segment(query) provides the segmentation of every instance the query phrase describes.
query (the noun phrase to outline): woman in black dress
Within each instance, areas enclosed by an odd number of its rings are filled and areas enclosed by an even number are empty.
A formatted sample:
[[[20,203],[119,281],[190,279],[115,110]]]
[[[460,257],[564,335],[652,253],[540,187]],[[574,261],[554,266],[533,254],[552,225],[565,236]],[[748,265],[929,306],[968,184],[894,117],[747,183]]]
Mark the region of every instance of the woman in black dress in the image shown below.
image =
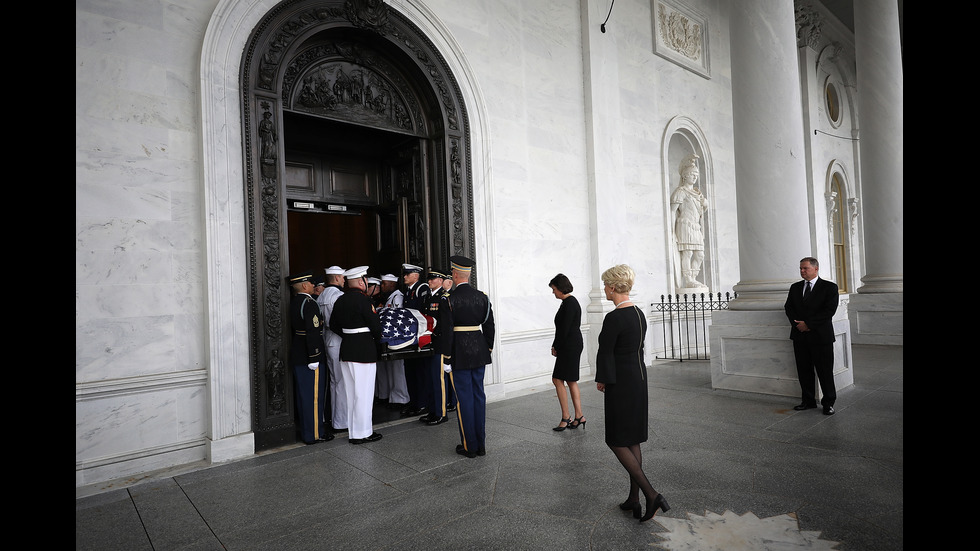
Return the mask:
[[[559,273],[548,283],[555,297],[562,301],[555,318],[556,329],[551,354],[556,357],[552,381],[555,386],[561,408],[561,422],[552,430],[559,431],[576,428],[580,425],[584,426],[586,421],[582,409],[578,384],[580,363],[580,357],[584,347],[582,335],[580,330],[581,320],[581,310],[577,299],[570,294],[574,288],[565,275]],[[568,393],[570,393],[575,413],[574,422],[569,414]],[[568,394],[565,387],[567,382]]]
[[[596,364],[596,384],[599,391],[604,393],[606,443],[629,474],[630,488],[627,500],[619,505],[622,510],[631,510],[634,517],[643,522],[654,516],[657,510],[668,511],[669,506],[663,496],[654,489],[643,471],[640,444],[648,438],[648,392],[643,354],[643,346],[647,325],[642,311],[632,303],[629,297],[636,275],[629,266],[622,264],[606,270],[602,275],[606,299],[614,302],[616,308],[605,316],[598,339],[598,350]],[[641,516],[639,490],[643,490],[646,502],[646,513]]]

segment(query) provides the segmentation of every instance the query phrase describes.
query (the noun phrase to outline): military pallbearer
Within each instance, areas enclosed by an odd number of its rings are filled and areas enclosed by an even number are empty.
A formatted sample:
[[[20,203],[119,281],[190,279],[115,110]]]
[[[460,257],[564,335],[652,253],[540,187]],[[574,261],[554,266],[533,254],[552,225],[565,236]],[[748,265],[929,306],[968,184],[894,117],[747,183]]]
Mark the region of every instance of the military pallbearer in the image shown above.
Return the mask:
[[[451,377],[458,401],[457,412],[459,423],[461,444],[456,447],[456,452],[471,458],[486,455],[485,439],[486,397],[484,386],[485,366],[490,363],[495,331],[492,305],[487,295],[471,286],[469,280],[475,261],[463,256],[453,256],[450,260],[454,288],[440,305],[439,319],[440,335],[438,346]]]
[[[290,304],[290,317],[292,332],[292,342],[289,356],[295,382],[296,416],[301,439],[307,444],[333,439],[333,435],[323,423],[326,400],[325,385],[321,384],[321,362],[325,362],[323,332],[323,322],[320,309],[311,294],[314,289],[313,272],[303,272],[288,277],[288,283],[292,286],[293,294]]]

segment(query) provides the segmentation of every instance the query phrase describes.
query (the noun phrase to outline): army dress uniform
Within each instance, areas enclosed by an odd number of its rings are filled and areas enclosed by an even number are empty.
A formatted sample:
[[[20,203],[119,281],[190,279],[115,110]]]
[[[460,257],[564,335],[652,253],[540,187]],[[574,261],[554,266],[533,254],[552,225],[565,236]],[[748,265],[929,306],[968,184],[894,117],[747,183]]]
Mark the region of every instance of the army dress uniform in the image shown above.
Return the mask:
[[[451,378],[457,398],[457,414],[459,422],[461,445],[457,446],[457,453],[471,457],[485,454],[486,397],[484,387],[485,366],[491,363],[491,354],[495,332],[494,319],[491,302],[486,294],[473,288],[468,282],[460,282],[440,307],[440,349],[444,363],[451,365]],[[455,255],[451,259],[453,271],[469,272],[475,264],[471,259]]]
[[[328,399],[321,378],[320,364],[325,361],[322,319],[320,309],[310,294],[300,292],[294,294],[290,303],[290,317],[292,332],[290,359],[295,385],[294,389],[298,426],[302,440],[308,445],[333,437],[322,422],[326,405]],[[290,284],[312,280],[312,273],[308,272],[289,277]]]

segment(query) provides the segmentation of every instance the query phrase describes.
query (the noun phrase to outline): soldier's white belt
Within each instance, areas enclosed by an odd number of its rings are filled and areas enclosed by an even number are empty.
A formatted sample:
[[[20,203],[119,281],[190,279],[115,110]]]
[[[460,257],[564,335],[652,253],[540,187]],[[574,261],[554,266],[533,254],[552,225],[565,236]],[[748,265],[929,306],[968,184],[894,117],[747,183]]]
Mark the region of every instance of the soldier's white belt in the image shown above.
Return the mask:
[[[455,331],[481,331],[481,326],[457,326],[452,329]]]
[[[360,327],[358,328],[343,328],[342,330],[344,334],[351,334],[371,332],[368,327]]]

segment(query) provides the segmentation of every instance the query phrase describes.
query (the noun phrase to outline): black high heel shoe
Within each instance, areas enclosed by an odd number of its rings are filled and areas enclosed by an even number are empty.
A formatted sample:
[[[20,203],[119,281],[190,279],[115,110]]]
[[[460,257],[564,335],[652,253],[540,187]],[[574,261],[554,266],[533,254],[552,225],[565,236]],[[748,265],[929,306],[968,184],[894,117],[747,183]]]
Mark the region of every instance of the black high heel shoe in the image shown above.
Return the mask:
[[[571,421],[567,428],[574,429],[581,425],[584,431],[586,421],[584,415],[573,420],[575,421]]]
[[[554,427],[553,430],[556,431],[563,431],[570,427],[571,419],[561,419],[559,426]],[[565,423],[565,426],[561,426],[561,423]]]
[[[667,502],[664,498],[662,494],[658,494],[657,498],[652,501],[647,500],[647,511],[638,522],[644,522],[653,517],[658,509],[662,510],[663,512],[667,512],[670,508]]]
[[[639,519],[641,516],[641,506],[638,500],[634,501],[628,499],[618,506],[619,508],[625,511],[632,511],[633,517]]]

